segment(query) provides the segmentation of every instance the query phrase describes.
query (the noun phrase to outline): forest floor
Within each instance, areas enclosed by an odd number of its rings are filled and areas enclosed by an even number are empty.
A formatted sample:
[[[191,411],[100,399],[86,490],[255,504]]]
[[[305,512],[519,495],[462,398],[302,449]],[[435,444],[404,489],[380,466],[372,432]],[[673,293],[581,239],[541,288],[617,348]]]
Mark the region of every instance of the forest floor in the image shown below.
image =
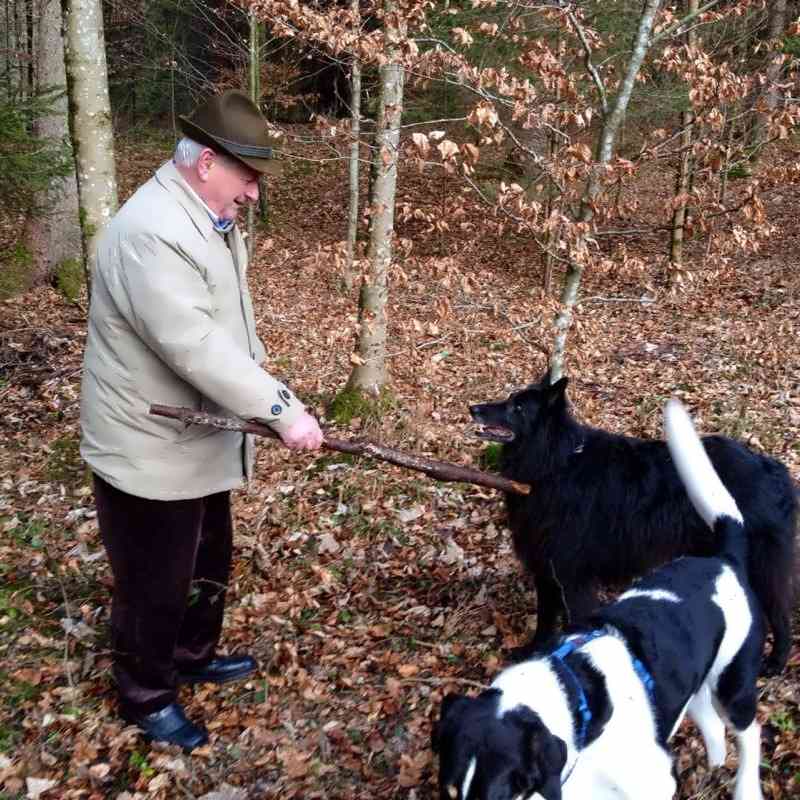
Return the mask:
[[[0,313],[0,798],[284,798],[434,798],[435,760],[428,742],[443,694],[479,690],[502,667],[506,649],[526,639],[536,600],[513,555],[500,494],[470,485],[444,484],[387,464],[329,453],[295,455],[269,441],[260,447],[256,481],[235,495],[236,551],[223,643],[225,650],[253,652],[261,667],[251,681],[226,687],[201,686],[181,694],[191,717],[207,721],[212,742],[191,756],[144,741],[117,718],[108,647],[110,572],[100,543],[89,482],[78,455],[78,402],[85,313],[46,288],[3,304]],[[656,235],[627,244],[645,263],[636,276],[613,271],[588,275],[568,350],[571,399],[581,420],[615,431],[659,437],[664,400],[676,393],[690,406],[701,431],[730,434],[783,460],[800,478],[800,240],[797,223],[800,186],[773,187],[767,196],[767,214],[778,230],[757,255],[735,258],[723,269],[698,273],[682,292],[666,292],[663,279],[664,238]],[[398,236],[413,243],[391,285],[389,357],[394,405],[381,420],[355,419],[339,436],[363,436],[442,460],[478,466],[483,444],[472,435],[467,404],[501,397],[541,376],[549,343],[554,300],[542,294],[540,260],[524,235],[486,233],[487,210],[473,204],[448,232],[399,214]],[[260,235],[249,278],[270,372],[283,377],[320,417],[350,372],[357,293],[346,291],[331,251],[344,234],[347,198],[343,164],[296,162],[270,188],[271,224]],[[763,724],[763,788],[768,800],[800,797],[800,649],[796,645],[784,675],[760,683],[759,718]],[[686,721],[674,738],[681,798],[729,798],[736,759],[731,746],[727,767],[710,774],[696,730]],[[458,179],[408,172],[400,180],[401,200],[447,220]],[[118,155],[123,200],[169,154],[165,147],[121,140]],[[659,215],[671,177],[635,186],[645,217]],[[792,144],[779,157],[796,161],[799,150]]]

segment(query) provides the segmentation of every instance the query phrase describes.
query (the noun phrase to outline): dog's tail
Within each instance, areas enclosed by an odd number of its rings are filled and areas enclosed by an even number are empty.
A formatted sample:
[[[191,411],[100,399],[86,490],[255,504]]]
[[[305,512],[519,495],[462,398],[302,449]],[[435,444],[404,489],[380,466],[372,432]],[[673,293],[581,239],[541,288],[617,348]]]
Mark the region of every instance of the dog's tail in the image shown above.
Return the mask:
[[[665,417],[666,439],[672,458],[692,504],[702,518],[717,535],[720,543],[719,555],[744,566],[747,555],[747,543],[742,515],[735,501],[718,476],[707,454],[687,412],[678,400],[672,399],[666,404]]]

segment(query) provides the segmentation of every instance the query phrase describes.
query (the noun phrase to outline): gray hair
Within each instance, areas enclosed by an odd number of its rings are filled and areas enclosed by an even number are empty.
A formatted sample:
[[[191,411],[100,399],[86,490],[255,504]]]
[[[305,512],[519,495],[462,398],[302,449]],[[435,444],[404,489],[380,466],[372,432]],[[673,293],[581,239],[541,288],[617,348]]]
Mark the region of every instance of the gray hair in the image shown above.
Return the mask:
[[[229,164],[239,164],[238,160],[226,154],[213,149],[207,145],[202,144],[188,137],[184,137],[178,143],[175,150],[173,158],[176,165],[185,168],[191,168],[195,166],[204,150],[212,150],[215,160]]]
[[[201,144],[190,138],[184,137],[177,144],[174,154],[174,160],[177,166],[189,168],[195,166],[201,154],[206,149],[210,149],[205,145]]]

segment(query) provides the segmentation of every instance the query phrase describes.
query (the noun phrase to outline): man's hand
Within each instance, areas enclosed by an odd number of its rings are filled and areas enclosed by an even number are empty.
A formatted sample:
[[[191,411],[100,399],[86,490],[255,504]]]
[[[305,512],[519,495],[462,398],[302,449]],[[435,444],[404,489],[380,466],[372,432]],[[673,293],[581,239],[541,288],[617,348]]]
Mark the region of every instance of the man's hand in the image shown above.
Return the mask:
[[[305,413],[284,432],[280,434],[282,441],[289,449],[296,450],[316,450],[321,447],[323,439],[323,434],[315,418],[307,413]]]

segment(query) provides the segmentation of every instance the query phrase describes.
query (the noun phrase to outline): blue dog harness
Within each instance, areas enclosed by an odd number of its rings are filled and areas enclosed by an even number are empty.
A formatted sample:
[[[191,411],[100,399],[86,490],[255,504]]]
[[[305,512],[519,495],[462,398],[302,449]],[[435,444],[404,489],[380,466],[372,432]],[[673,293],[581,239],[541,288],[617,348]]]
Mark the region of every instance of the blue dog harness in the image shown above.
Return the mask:
[[[609,635],[606,630],[596,630],[588,633],[572,637],[566,641],[549,656],[558,662],[569,677],[577,694],[578,700],[578,712],[581,722],[576,741],[576,749],[581,750],[585,745],[588,729],[592,716],[583,687],[574,672],[566,662],[567,657],[595,639]],[[654,704],[654,680],[643,664],[638,658],[634,658],[632,662],[635,671],[642,682],[646,690],[651,703]]]

